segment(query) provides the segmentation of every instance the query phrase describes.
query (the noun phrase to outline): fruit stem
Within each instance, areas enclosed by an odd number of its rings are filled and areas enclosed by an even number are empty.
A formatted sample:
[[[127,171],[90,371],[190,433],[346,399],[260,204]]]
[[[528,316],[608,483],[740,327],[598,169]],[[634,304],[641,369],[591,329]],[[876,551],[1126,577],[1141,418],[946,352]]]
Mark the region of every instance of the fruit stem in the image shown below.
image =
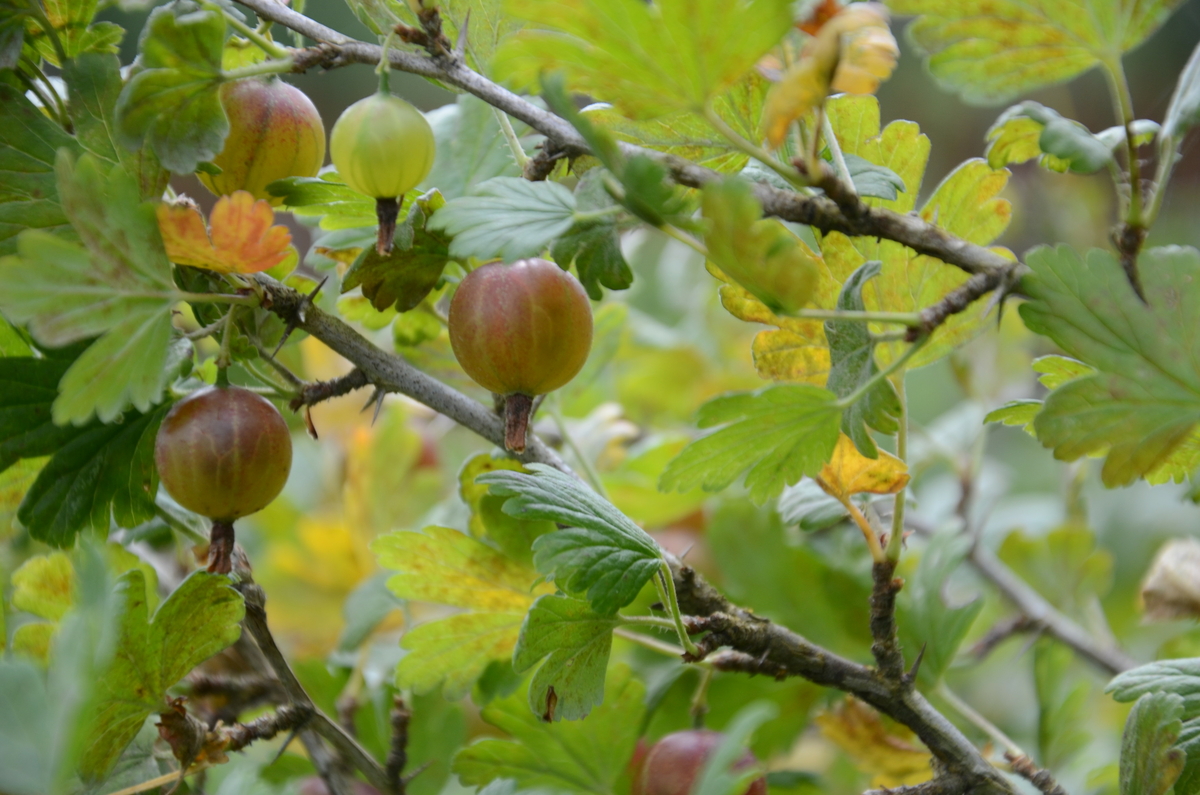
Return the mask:
[[[395,31],[393,28],[388,34],[383,42],[379,62],[376,68],[376,72],[379,80],[378,88],[378,92],[382,94],[390,94],[390,67],[389,50],[395,36]]]
[[[376,250],[380,256],[387,256],[392,250],[398,215],[403,201],[403,196],[396,198],[376,198],[376,211],[378,223],[378,228]]]
[[[688,634],[684,626],[674,585],[673,576],[669,564],[664,560],[657,575],[656,580],[661,596],[675,626],[677,634],[684,649],[689,655],[696,655],[699,650]]]
[[[232,554],[235,542],[235,533],[232,521],[213,520],[210,536],[210,543],[208,557],[208,572],[222,574],[229,574],[232,569]]]
[[[505,447],[509,452],[520,453],[525,452],[528,427],[533,405],[533,400],[532,396],[517,393],[505,396],[504,416],[505,420]]]
[[[273,58],[278,59],[288,58],[288,51],[269,39],[259,31],[247,25],[228,10],[223,10],[226,21],[229,25]]]

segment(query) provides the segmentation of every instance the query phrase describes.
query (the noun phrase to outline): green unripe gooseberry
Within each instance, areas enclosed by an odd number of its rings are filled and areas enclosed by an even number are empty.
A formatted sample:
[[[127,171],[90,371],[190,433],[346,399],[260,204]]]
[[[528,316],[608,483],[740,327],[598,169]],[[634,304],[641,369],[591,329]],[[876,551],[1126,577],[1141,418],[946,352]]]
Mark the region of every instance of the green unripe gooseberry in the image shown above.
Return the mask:
[[[377,199],[395,199],[413,188],[428,175],[434,161],[435,145],[432,129],[421,112],[404,100],[386,93],[379,92],[357,102],[343,112],[333,127],[330,143],[332,161],[343,181],[355,191]]]

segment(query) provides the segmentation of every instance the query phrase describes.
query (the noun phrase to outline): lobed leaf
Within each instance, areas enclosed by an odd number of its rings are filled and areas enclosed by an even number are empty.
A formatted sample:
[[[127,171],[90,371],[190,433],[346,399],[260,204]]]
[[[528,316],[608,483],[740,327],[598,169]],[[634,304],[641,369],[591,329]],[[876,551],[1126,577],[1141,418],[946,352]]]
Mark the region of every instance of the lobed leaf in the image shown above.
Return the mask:
[[[542,464],[531,464],[526,467],[532,474],[498,471],[480,476],[477,481],[490,486],[492,494],[509,497],[504,506],[504,513],[521,518],[551,520],[569,527],[540,536],[533,544],[535,565],[539,572],[554,578],[562,589],[573,594],[585,594],[593,609],[606,617],[633,601],[646,583],[663,565],[662,553],[655,541],[617,509],[575,478]]]
[[[513,177],[496,177],[477,186],[472,195],[452,200],[434,214],[427,224],[427,229],[444,232],[452,237],[449,248],[450,257],[487,259],[498,256],[508,261],[539,255],[557,238],[569,230],[575,222],[575,197],[565,187],[550,181],[533,182]]]
[[[542,661],[529,685],[529,705],[532,711],[553,721],[582,719],[604,701],[604,682],[612,641],[612,631],[621,623],[619,619],[597,613],[587,601],[559,594],[548,594],[538,598],[529,611],[521,628],[521,634],[513,654],[513,667],[516,673],[524,673]]]
[[[1157,469],[1189,436],[1200,421],[1200,353],[1193,338],[1175,333],[1178,328],[1194,328],[1200,321],[1200,251],[1176,247],[1145,250],[1140,259],[1146,304],[1134,293],[1114,256],[1095,249],[1084,259],[1067,247],[1036,249],[1026,257],[1032,272],[1023,282],[1031,300],[1021,307],[1021,315],[1031,329],[1054,340],[1066,353],[1097,369],[1095,374],[1075,378],[1052,391],[1034,422],[1037,437],[1061,459],[1072,460],[1093,453],[1106,453],[1102,476],[1106,486],[1124,485]]]
[[[815,476],[829,459],[836,444],[842,410],[831,391],[807,385],[787,385],[766,388],[755,393],[745,393],[716,398],[702,407],[699,416],[699,427],[725,426],[715,432],[693,442],[668,465],[660,480],[660,488],[665,491],[690,489],[698,486],[708,491],[722,490],[744,472],[752,499],[759,503],[778,495],[785,485],[793,485],[804,475]]]
[[[290,232],[285,225],[274,225],[274,211],[267,200],[255,200],[251,193],[240,190],[218,199],[211,212],[208,228],[198,207],[190,202],[172,204],[161,201],[155,209],[167,256],[175,264],[203,268],[225,274],[251,274],[269,270],[294,254]]]
[[[1164,795],[1169,792],[1182,772],[1186,757],[1184,750],[1174,747],[1181,731],[1182,698],[1170,693],[1153,693],[1140,697],[1127,718],[1122,739],[1120,762],[1120,795]]]
[[[904,647],[914,655],[923,648],[924,652],[918,678],[928,685],[936,684],[948,668],[975,619],[983,608],[983,602],[978,596],[963,604],[949,605],[944,595],[946,582],[962,562],[969,549],[969,539],[950,533],[941,533],[930,540],[921,557],[915,574],[908,580],[900,598],[897,623],[901,629],[900,636]]]

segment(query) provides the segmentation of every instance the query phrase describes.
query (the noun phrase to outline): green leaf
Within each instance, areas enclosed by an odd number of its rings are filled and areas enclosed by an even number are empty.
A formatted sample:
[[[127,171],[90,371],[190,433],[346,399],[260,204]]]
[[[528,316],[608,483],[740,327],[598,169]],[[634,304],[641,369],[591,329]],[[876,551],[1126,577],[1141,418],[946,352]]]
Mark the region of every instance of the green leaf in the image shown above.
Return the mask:
[[[1132,290],[1118,261],[1109,253],[1093,249],[1085,261],[1068,247],[1036,249],[1026,259],[1033,272],[1022,281],[1030,300],[1019,308],[1027,327],[1052,339],[1068,354],[1098,369],[1097,373],[1072,380],[1052,392],[1034,423],[1039,440],[1061,459],[1070,460],[1108,449],[1101,477],[1107,486],[1125,485],[1157,468],[1189,435],[1200,419],[1200,342],[1177,331],[1200,324],[1200,252],[1189,248],[1150,248],[1139,257],[1146,304]]]
[[[1063,117],[1056,111],[1033,101],[1025,101],[1008,109],[998,117],[986,136],[988,143],[987,157],[989,165],[994,168],[1001,168],[1013,163],[1022,163],[1038,156],[1040,165],[1049,170],[1061,172],[1069,170],[1077,173],[1090,174],[1108,166],[1113,160],[1112,152],[1113,144],[1099,138],[1078,122]],[[1124,128],[1119,128],[1120,142],[1124,142]]]
[[[988,413],[984,419],[985,424],[998,422],[1008,426],[1020,427],[1032,436],[1036,436],[1032,426],[1035,418],[1043,405],[1043,401],[1031,399],[1023,399],[1010,402]]]
[[[867,323],[851,321],[825,321],[824,329],[830,352],[831,366],[825,388],[844,399],[879,373],[875,359],[874,344]],[[869,458],[877,458],[878,451],[868,427],[889,435],[896,433],[899,427],[898,419],[903,410],[896,389],[888,379],[882,379],[843,412],[841,428],[854,442],[860,453]],[[862,292],[867,281],[879,274],[882,264],[878,261],[870,261],[859,267],[844,282],[836,305],[839,310],[864,311]]]
[[[80,770],[86,778],[100,778],[108,771],[151,713],[167,710],[167,691],[198,665],[237,641],[244,612],[242,598],[223,576],[200,572],[191,573],[150,618],[146,602],[144,574],[137,568],[122,576],[118,583],[125,607],[120,623],[116,657],[98,685],[97,730],[85,747]]]
[[[612,505],[576,479],[545,465],[531,463],[528,468],[533,474],[499,471],[480,476],[476,481],[489,485],[493,494],[510,497],[504,505],[504,513],[521,518],[551,520],[569,527],[539,537],[533,544],[535,565],[540,572],[553,578],[563,590],[573,594],[585,594],[596,612],[609,616],[634,600],[643,586],[663,565],[662,553],[653,539]]]
[[[1017,529],[1008,535],[997,550],[998,557],[1034,588],[1054,606],[1071,614],[1083,615],[1086,607],[1093,599],[1106,596],[1112,586],[1114,562],[1112,553],[1097,546],[1095,535],[1087,528],[1075,525],[1068,525],[1032,536]]]
[[[693,442],[668,465],[659,483],[663,491],[686,490],[699,486],[707,491],[721,491],[744,472],[751,498],[760,504],[780,494],[785,485],[794,485],[804,475],[815,476],[831,456],[838,438],[841,414],[835,395],[827,390],[807,385],[779,385],[755,392],[723,396],[708,402],[700,409],[698,423],[701,428],[723,425],[719,430]]]
[[[1036,88],[1062,82],[1141,44],[1166,18],[1181,0],[1148,0],[1139,3],[1128,0],[1034,0],[996,3],[989,0],[889,0],[888,7],[898,15],[923,15],[908,26],[909,37],[927,54],[926,66],[941,85],[974,103],[1000,102]]]
[[[51,407],[57,395],[57,384],[71,364],[70,360],[26,357],[0,357],[0,472],[22,459],[50,455],[79,434],[79,428],[57,426],[51,420]]]
[[[60,621],[75,601],[75,571],[70,559],[65,552],[56,552],[51,554],[31,557],[12,574],[13,593],[11,603],[14,608],[25,611],[53,622]]]
[[[515,459],[494,457],[486,453],[481,453],[468,460],[459,473],[459,494],[471,512],[468,529],[475,537],[485,537],[495,544],[508,557],[532,568],[533,564],[532,544],[537,538],[557,529],[554,522],[542,520],[528,520],[512,516],[504,512],[503,508],[506,498],[491,493],[487,484],[477,482],[478,475],[500,470],[524,472],[524,467]]]
[[[158,479],[153,457],[154,442],[158,427],[170,405],[164,405],[147,414],[128,412],[119,424],[107,425],[96,422],[75,430],[78,434],[56,451],[27,492],[16,516],[28,529],[32,537],[55,546],[70,546],[79,532],[87,527],[106,534],[114,520],[119,527],[132,528],[154,517],[154,497],[157,492]]]
[[[746,705],[725,728],[720,742],[707,759],[692,788],[693,795],[733,795],[746,791],[752,781],[764,772],[756,766],[749,769],[734,768],[745,753],[753,733],[763,724],[777,716],[779,710],[775,704],[765,701],[759,701]]]
[[[603,298],[602,286],[614,290],[625,290],[632,284],[633,274],[622,253],[615,216],[608,212],[616,206],[603,185],[603,169],[592,169],[584,174],[576,188],[575,195],[578,215],[607,213],[601,217],[589,220],[577,219],[572,227],[552,243],[551,254],[556,262],[565,268],[574,265],[581,281],[591,298],[598,301]]]
[[[217,93],[222,80],[221,64],[226,30],[226,21],[218,10],[191,10],[179,13],[175,7],[159,7],[152,12],[143,33],[140,56],[142,68],[123,88],[116,106],[117,133],[128,148],[135,150],[147,143],[165,167],[178,174],[193,173],[200,162],[211,161],[222,149],[230,126]]]
[[[930,686],[938,682],[946,671],[975,619],[983,608],[983,600],[975,598],[965,604],[948,605],[944,595],[946,583],[954,571],[962,562],[970,547],[970,539],[955,533],[940,533],[932,538],[922,554],[915,574],[909,578],[901,594],[897,621],[903,646],[914,656],[924,647],[924,656],[918,674],[919,680]]]
[[[1171,139],[1178,142],[1186,132],[1200,120],[1200,45],[1198,45],[1180,74],[1163,122],[1161,134],[1164,139]]]
[[[1193,718],[1184,722],[1178,739],[1175,746],[1186,753],[1186,760],[1182,771],[1175,783],[1174,792],[1180,795],[1191,795],[1200,789],[1200,719]]]
[[[351,189],[340,181],[340,176],[334,171],[327,171],[317,177],[290,177],[270,183],[267,187],[272,196],[282,198],[284,207],[300,217],[320,217],[319,228],[327,230],[351,229],[361,227],[374,227],[377,223],[375,200]],[[404,196],[404,204],[409,205],[419,194],[414,191]],[[320,244],[327,245],[323,239]]]
[[[781,40],[792,24],[791,4],[785,0],[735,0],[731,2],[698,4],[684,0],[666,0],[650,5],[614,0],[524,0],[507,4],[508,11],[527,25],[501,46],[495,61],[496,72],[524,87],[536,86],[539,74],[564,70],[573,90],[613,104],[629,119],[653,118],[680,110],[699,111],[711,100],[725,93],[751,71],[758,59]]]
[[[1174,747],[1181,730],[1182,699],[1177,695],[1165,693],[1143,695],[1134,706],[1127,719],[1123,735],[1120,759],[1120,795],[1166,795],[1181,775],[1186,756],[1184,750]]]
[[[434,290],[449,260],[450,239],[444,234],[428,231],[428,218],[446,204],[441,194],[434,190],[412,202],[403,224],[397,226],[392,252],[382,257],[374,247],[367,246],[345,275],[342,284],[342,293],[361,286],[362,292],[376,309],[382,311],[390,307],[402,312],[414,309]]]
[[[5,132],[0,138],[0,255],[15,253],[17,234],[25,229],[39,229],[72,240],[76,238],[59,201],[54,167],[57,151],[62,148],[79,151],[74,138],[66,133],[26,98],[23,92],[6,84],[0,84],[0,128]]]
[[[869,653],[870,644],[868,599],[870,594],[870,577],[849,568],[852,555],[845,547],[829,555],[807,540],[793,543],[778,514],[769,508],[756,506],[746,499],[721,501],[706,527],[706,537],[720,566],[723,587],[738,604],[753,604],[755,612],[777,621],[816,643],[853,657]]]
[[[535,586],[536,572],[479,541],[450,528],[427,527],[423,533],[395,532],[379,537],[370,545],[383,567],[399,572],[388,580],[388,588],[400,599],[438,603],[472,611],[425,623],[406,632],[400,644],[410,652],[401,659],[396,672],[397,686],[427,693],[442,684],[447,698],[458,698],[467,693],[491,660],[510,660],[526,613],[538,595],[554,590],[548,585]]]
[[[141,203],[136,183],[120,166],[105,171],[91,155],[84,155],[76,165],[65,152],[58,159],[59,191],[64,207],[86,248],[36,230],[21,234],[17,256],[0,259],[0,278],[5,284],[0,310],[16,322],[26,322],[38,342],[54,347],[103,334],[74,363],[62,379],[54,409],[54,422],[82,424],[94,415],[107,422],[119,416],[131,404],[143,413],[159,400],[171,375],[168,365],[172,305],[178,299],[151,203]]]
[[[1147,664],[1119,674],[1111,680],[1105,690],[1118,702],[1134,701],[1147,694],[1166,693],[1182,697],[1182,714],[1189,719],[1200,716],[1200,658],[1162,660]]]
[[[785,525],[798,524],[801,530],[808,531],[821,530],[849,516],[846,509],[838,500],[828,494],[812,479],[803,479],[798,484],[785,488],[778,501],[778,511]]]
[[[511,261],[540,254],[558,237],[568,231],[575,222],[575,198],[568,189],[556,183],[547,181],[534,182],[514,177],[496,177],[477,186],[471,195],[451,200],[430,219],[427,227],[432,230],[445,232],[453,237],[449,249],[450,257],[488,259],[496,256]]]
[[[464,785],[478,787],[499,779],[513,779],[521,789],[545,788],[551,791],[612,795],[632,755],[639,734],[644,712],[644,687],[626,665],[615,665],[608,673],[605,685],[606,701],[593,711],[586,722],[566,722],[544,723],[528,709],[525,693],[519,693],[491,704],[481,712],[484,720],[509,735],[511,739],[484,739],[466,747],[457,754],[452,768]]]
[[[577,720],[585,717],[604,700],[604,682],[612,641],[612,631],[621,623],[619,619],[599,614],[585,601],[558,594],[549,594],[538,598],[525,618],[513,657],[513,667],[517,673],[524,673],[546,658],[534,676],[529,688],[529,706],[535,714],[555,720]],[[548,701],[551,691],[555,698],[552,711]]]
[[[844,158],[856,192],[861,196],[879,198],[890,201],[895,200],[900,192],[904,192],[906,188],[904,180],[891,169],[871,162],[855,154],[843,154]]]
[[[421,184],[427,188],[436,188],[449,200],[468,195],[478,185],[495,177],[521,177],[521,171],[514,159],[491,106],[470,94],[460,94],[455,102],[429,112],[426,116],[433,130],[436,144],[435,160],[429,175]],[[514,128],[519,136],[528,134],[529,127],[514,120]],[[476,16],[472,16],[472,31],[475,31]]]
[[[1059,768],[1065,764],[1088,743],[1090,736],[1086,729],[1088,717],[1087,708],[1092,689],[1090,681],[1071,676],[1071,664],[1075,656],[1070,649],[1044,638],[1034,646],[1034,682],[1038,705],[1038,721],[1037,732],[1040,763],[1051,769]]]
[[[113,22],[93,23],[99,4],[97,0],[41,0],[42,9],[68,59],[92,52],[116,53],[125,31]],[[62,67],[57,48],[38,22],[29,26],[26,32],[27,39],[41,57],[58,67]]]
[[[72,120],[77,141],[88,152],[112,165],[120,163],[128,173],[137,179],[141,197],[149,199],[160,199],[169,175],[152,151],[144,147],[137,151],[130,151],[117,138],[114,109],[123,85],[119,60],[116,56],[94,53],[86,53],[70,60],[63,70],[63,76],[68,88],[68,110]]]

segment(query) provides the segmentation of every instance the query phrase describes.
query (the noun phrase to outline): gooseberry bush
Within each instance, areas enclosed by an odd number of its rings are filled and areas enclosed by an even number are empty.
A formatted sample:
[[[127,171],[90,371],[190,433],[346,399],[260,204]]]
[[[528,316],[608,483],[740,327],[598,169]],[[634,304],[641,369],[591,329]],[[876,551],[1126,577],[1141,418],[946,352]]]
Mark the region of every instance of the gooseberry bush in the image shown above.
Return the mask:
[[[1179,0],[887,0],[347,0],[346,33],[307,16],[304,0],[2,0],[0,13],[0,794],[203,793],[713,795],[889,792],[911,795],[1194,795],[1200,785],[1200,571],[1196,529],[1200,457],[1200,261],[1192,205],[1168,192],[1200,113],[1200,47],[1177,75],[1159,68],[1150,96],[1135,96],[1125,68],[1156,32],[1188,25]],[[915,121],[882,118],[879,99],[901,58],[925,64],[919,109],[1006,105],[966,162],[927,176],[932,144]],[[1096,79],[1116,115],[1094,133],[1044,89]],[[425,114],[413,89],[421,78],[457,96]],[[1036,241],[1006,231],[1020,213],[1048,215]],[[314,103],[290,80],[307,71],[339,101]],[[1152,121],[1134,110],[1171,97]]]

